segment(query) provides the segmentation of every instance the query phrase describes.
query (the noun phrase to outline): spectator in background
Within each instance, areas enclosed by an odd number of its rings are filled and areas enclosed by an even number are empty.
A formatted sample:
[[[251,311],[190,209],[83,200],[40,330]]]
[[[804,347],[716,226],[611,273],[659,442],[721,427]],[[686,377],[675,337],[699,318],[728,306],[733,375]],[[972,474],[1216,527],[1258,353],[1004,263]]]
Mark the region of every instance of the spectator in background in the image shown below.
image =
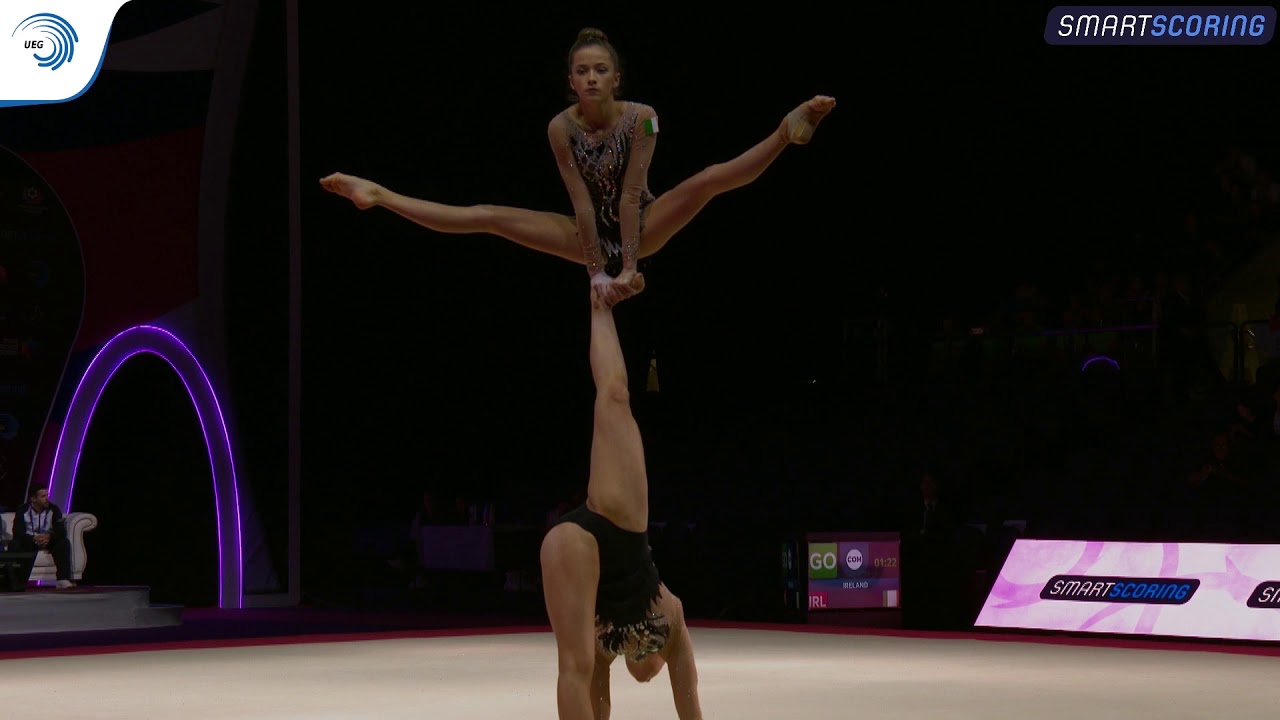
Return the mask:
[[[15,512],[13,535],[9,550],[17,552],[48,551],[54,559],[56,570],[57,588],[63,589],[76,586],[71,577],[71,549],[65,526],[63,513],[57,506],[49,501],[47,487],[37,485],[32,487],[28,501]]]
[[[1270,172],[1264,169],[1257,172],[1250,199],[1251,213],[1254,222],[1262,232],[1277,229],[1277,220],[1280,216],[1280,182],[1275,181]]]
[[[471,513],[467,498],[460,494],[455,496],[453,504],[449,511],[445,515],[445,524],[452,525],[466,525],[471,524]]]
[[[950,497],[944,497],[933,473],[927,470],[921,474],[919,485],[919,534],[935,538],[946,539],[954,534],[959,526],[959,516]]]
[[[1229,431],[1220,431],[1213,436],[1210,457],[1188,475],[1187,483],[1193,507],[1197,515],[1199,529],[1214,540],[1223,541],[1243,539],[1246,511],[1257,489],[1255,472],[1233,448]]]
[[[1162,303],[1162,320],[1160,330],[1160,351],[1169,370],[1174,389],[1182,391],[1192,390],[1199,391],[1220,387],[1225,380],[1213,361],[1212,352],[1204,332],[1205,315],[1202,300],[1194,294],[1190,273],[1186,271],[1179,271],[1173,274],[1171,286]]]
[[[1238,495],[1252,486],[1251,473],[1233,448],[1229,432],[1223,431],[1213,435],[1210,456],[1197,468],[1191,472],[1188,478],[1188,485],[1199,499],[1208,500],[1230,495]]]
[[[952,505],[950,495],[942,490],[932,470],[926,469],[920,473],[915,501],[908,506],[901,542],[904,626],[911,628],[942,629],[959,629],[973,618],[968,617],[967,578],[976,560],[971,545],[956,542],[960,525],[960,515]]]

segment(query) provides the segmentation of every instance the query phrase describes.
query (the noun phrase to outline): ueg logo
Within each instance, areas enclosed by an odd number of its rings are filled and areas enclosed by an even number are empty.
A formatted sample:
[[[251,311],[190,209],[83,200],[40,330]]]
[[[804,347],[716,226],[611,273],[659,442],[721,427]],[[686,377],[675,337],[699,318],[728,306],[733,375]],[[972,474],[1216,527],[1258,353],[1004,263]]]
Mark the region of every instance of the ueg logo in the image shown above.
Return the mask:
[[[21,34],[27,38],[23,40],[23,48],[34,50],[33,57],[41,67],[46,67],[53,71],[57,70],[73,58],[76,44],[79,40],[76,30],[63,18],[53,13],[40,13],[31,16],[21,22],[13,34]],[[41,35],[42,39],[30,39],[36,35]]]
[[[838,571],[838,547],[836,543],[811,543],[809,547],[808,566],[810,579],[832,579],[837,577]]]
[[[0,32],[0,107],[65,102],[80,97],[96,79],[106,53],[111,26],[118,11],[128,0],[6,0],[0,3],[0,29],[10,29],[6,37]]]

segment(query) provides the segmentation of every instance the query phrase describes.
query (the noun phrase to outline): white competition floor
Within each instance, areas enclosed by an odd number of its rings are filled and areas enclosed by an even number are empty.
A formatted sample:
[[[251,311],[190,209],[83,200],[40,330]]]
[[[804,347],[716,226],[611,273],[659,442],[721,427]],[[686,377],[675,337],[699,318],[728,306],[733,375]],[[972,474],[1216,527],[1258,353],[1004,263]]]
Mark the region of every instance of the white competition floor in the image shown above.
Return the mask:
[[[927,720],[952,718],[1127,719],[1276,718],[1280,657],[1204,650],[1147,649],[933,637],[825,633],[756,629],[693,628],[706,720],[844,720],[862,718]],[[102,652],[0,660],[0,707],[4,716],[134,720],[420,718],[435,720],[556,720],[554,638],[544,631],[515,633]],[[617,663],[612,684],[613,720],[675,719],[666,672],[647,685],[637,684]]]

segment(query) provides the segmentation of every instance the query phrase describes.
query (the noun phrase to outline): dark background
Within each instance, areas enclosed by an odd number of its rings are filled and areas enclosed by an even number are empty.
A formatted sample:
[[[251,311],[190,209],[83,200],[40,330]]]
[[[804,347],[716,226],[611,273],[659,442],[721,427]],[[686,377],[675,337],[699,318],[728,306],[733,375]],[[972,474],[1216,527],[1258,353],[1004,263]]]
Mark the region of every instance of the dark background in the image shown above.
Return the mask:
[[[494,503],[498,523],[540,526],[548,510],[585,486],[592,392],[587,364],[587,295],[584,269],[487,235],[438,235],[382,210],[360,212],[316,182],[334,170],[364,176],[405,194],[452,204],[499,204],[568,213],[569,203],[546,141],[546,122],[566,106],[566,54],[580,27],[602,27],[622,54],[624,97],[655,106],[663,127],[648,182],[657,195],[708,165],[731,158],[772,132],[786,113],[813,94],[833,94],[839,103],[808,146],[789,148],[757,182],[718,198],[644,267],[649,289],[619,309],[649,463],[655,520],[696,520],[695,537],[654,539],[661,566],[693,615],[765,618],[777,612],[778,538],[802,531],[904,529],[921,467],[932,467],[969,516],[1030,518],[1033,533],[1190,536],[1203,528],[1165,522],[1173,491],[1234,395],[1190,396],[1157,369],[1098,379],[1048,363],[938,373],[930,342],[945,326],[999,325],[1018,283],[1032,282],[1058,301],[1095,290],[1099,278],[1202,270],[1201,249],[1182,234],[1188,211],[1216,218],[1222,201],[1214,169],[1234,142],[1270,168],[1277,162],[1276,62],[1273,47],[1052,48],[1042,41],[1047,4],[1000,11],[860,9],[838,18],[807,5],[761,12],[514,10],[481,4],[441,9],[377,2],[300,8],[303,256],[303,592],[308,603],[398,603],[406,582],[393,565],[422,492]],[[237,144],[228,267],[239,286],[230,316],[241,386],[244,451],[265,482],[255,490],[267,516],[284,519],[284,347],[288,233],[284,19],[280,8],[262,3]],[[147,425],[146,437],[186,458],[133,470],[139,495],[212,519],[207,467],[193,418],[172,417]],[[123,375],[101,404],[101,419],[147,413]],[[177,602],[210,604],[214,587],[195,578],[167,592]],[[94,447],[123,448],[91,433],[82,472],[117,464]],[[212,534],[176,520],[165,528],[178,543],[207,544]],[[147,478],[174,475],[173,461],[198,480],[166,484],[161,498]],[[889,321],[888,362],[876,366],[876,321]],[[283,573],[286,535],[275,519],[267,528]],[[1231,261],[1244,264],[1265,243],[1252,233]],[[656,356],[660,393],[644,393],[648,363]],[[536,562],[536,545],[512,550],[515,566]],[[1045,310],[1041,328],[1061,327],[1061,312]],[[213,548],[195,549],[214,571]]]

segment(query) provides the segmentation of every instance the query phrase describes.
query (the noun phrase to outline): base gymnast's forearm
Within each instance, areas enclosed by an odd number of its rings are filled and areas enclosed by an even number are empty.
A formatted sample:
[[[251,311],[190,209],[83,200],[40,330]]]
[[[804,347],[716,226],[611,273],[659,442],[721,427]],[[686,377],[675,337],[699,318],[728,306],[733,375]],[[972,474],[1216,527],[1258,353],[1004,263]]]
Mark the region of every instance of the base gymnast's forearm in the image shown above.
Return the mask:
[[[629,188],[624,193],[620,208],[621,252],[622,256],[622,273],[633,274],[637,271],[637,267],[641,237],[640,203],[641,199],[639,189]]]
[[[674,638],[676,644],[667,660],[668,671],[678,720],[703,720],[698,689],[698,679],[692,644],[687,627],[682,624],[681,632]]]

